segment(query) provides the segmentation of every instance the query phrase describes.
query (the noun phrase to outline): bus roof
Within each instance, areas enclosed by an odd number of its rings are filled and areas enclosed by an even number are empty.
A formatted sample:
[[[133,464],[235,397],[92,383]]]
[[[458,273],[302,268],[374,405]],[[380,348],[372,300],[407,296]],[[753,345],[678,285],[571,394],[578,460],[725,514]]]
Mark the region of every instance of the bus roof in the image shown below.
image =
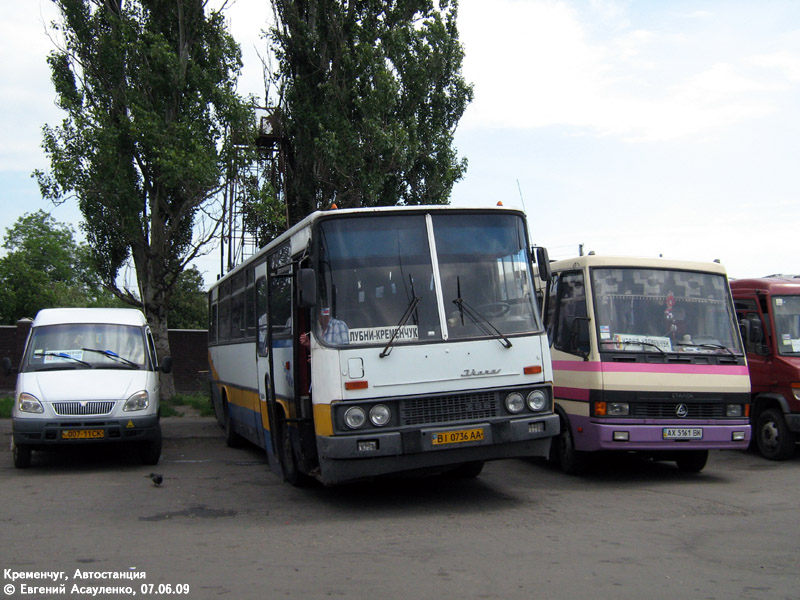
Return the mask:
[[[794,276],[773,276],[769,277],[731,280],[730,285],[732,290],[759,290],[780,295],[800,295],[800,277]]]
[[[597,267],[618,268],[635,267],[693,271],[698,272],[708,272],[726,275],[726,270],[720,263],[712,262],[688,261],[684,260],[648,257],[630,257],[595,255],[586,255],[557,261],[550,264],[553,271],[589,267]]]
[[[304,236],[300,236],[299,245],[307,244],[310,237],[310,227],[318,220],[325,218],[333,218],[349,216],[363,216],[372,214],[393,213],[404,213],[463,212],[461,213],[502,212],[515,213],[524,217],[525,213],[521,209],[512,207],[505,207],[501,205],[477,207],[466,207],[447,205],[417,205],[413,206],[392,206],[321,210],[316,211],[310,214],[260,249],[252,256],[218,279],[209,289],[213,289],[252,262],[256,261],[262,256],[264,251],[280,245],[305,229],[309,231]],[[292,254],[301,249],[292,244]]]
[[[33,322],[32,327],[61,324],[88,323],[117,324],[139,326],[146,325],[147,321],[141,311],[136,309],[120,308],[53,308],[49,309],[43,309],[38,312]]]

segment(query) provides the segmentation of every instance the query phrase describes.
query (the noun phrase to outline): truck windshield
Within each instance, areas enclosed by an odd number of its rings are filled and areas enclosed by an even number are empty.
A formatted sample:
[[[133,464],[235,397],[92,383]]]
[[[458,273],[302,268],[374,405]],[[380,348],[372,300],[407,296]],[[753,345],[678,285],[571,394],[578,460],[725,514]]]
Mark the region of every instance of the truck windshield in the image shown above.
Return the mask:
[[[64,369],[101,368],[141,369],[147,367],[144,336],[141,328],[133,326],[109,324],[77,324],[76,323],[36,327],[32,331],[23,364],[23,371],[59,370]]]
[[[317,336],[326,344],[386,345],[397,331],[393,344],[440,341],[447,338],[489,337],[497,335],[495,328],[503,335],[542,329],[531,295],[531,277],[522,218],[515,215],[465,214],[433,215],[430,222],[434,240],[429,239],[428,221],[424,214],[327,219],[319,225],[318,262]],[[433,246],[438,257],[436,274],[431,250]],[[463,305],[467,305],[474,318],[464,315]],[[440,302],[445,313],[446,323],[440,318]],[[437,276],[443,290],[438,289]]]
[[[775,296],[773,299],[773,307],[776,335],[777,346],[779,354],[786,355],[796,356],[800,355],[800,296]]]
[[[689,271],[639,268],[592,268],[591,273],[600,351],[708,353],[741,354],[741,349],[735,328],[725,279],[722,275]]]

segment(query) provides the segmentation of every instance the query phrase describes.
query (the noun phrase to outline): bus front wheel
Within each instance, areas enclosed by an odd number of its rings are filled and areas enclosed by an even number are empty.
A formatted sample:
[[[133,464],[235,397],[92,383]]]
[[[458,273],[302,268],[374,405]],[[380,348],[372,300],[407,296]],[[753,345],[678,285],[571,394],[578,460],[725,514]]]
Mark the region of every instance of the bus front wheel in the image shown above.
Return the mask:
[[[708,450],[695,450],[693,451],[682,451],[676,458],[676,463],[679,470],[688,473],[696,473],[701,471],[706,465],[708,457]]]
[[[795,450],[795,443],[781,412],[773,407],[762,411],[758,418],[755,433],[757,446],[762,456],[770,460],[784,460],[792,457]]]
[[[579,475],[586,471],[588,464],[588,458],[586,453],[575,449],[575,445],[570,423],[563,415],[560,415],[560,433],[552,440],[551,444],[550,461],[558,465],[564,473],[572,475]]]

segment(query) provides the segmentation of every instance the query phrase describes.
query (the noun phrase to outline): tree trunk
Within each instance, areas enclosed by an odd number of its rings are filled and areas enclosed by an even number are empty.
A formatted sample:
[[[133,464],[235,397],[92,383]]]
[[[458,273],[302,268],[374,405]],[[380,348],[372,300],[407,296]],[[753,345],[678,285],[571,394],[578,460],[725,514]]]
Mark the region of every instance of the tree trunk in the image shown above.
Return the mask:
[[[167,319],[165,314],[159,314],[164,311],[153,311],[148,309],[152,306],[155,306],[155,303],[145,305],[145,311],[148,322],[150,326],[157,352],[159,361],[163,361],[164,357],[171,356],[168,335],[168,326]],[[159,373],[160,381],[160,394],[162,399],[167,399],[172,398],[175,394],[175,389],[173,376],[171,372],[167,374],[163,373]]]

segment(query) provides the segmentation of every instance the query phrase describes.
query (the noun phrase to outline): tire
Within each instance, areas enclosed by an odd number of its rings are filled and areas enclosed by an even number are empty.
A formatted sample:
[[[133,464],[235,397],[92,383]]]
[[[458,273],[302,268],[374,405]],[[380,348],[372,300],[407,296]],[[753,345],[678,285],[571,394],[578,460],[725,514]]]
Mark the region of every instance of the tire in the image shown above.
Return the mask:
[[[15,468],[22,469],[26,469],[31,465],[32,450],[29,446],[23,445],[17,445],[12,439],[12,454]]]
[[[770,460],[785,460],[792,457],[795,451],[795,442],[781,411],[773,408],[762,411],[757,420],[756,429],[754,433],[758,449],[762,456]]]
[[[288,425],[285,419],[281,418],[278,424],[278,436],[279,434],[278,446],[279,460],[283,474],[283,480],[288,483],[294,486],[303,488],[313,486],[317,482],[315,478],[300,471],[295,453],[292,444]]]
[[[145,465],[156,465],[159,461],[162,448],[162,434],[160,424],[157,424],[155,438],[149,441],[141,444],[139,451],[140,461]]]
[[[587,469],[589,462],[587,453],[575,450],[574,440],[569,421],[564,417],[560,415],[560,431],[559,435],[555,437],[551,443],[550,461],[558,465],[564,473],[571,475],[578,475],[584,473]]]
[[[472,462],[464,463],[447,472],[447,475],[453,478],[460,479],[472,479],[478,477],[484,468],[484,461],[474,461]]]
[[[226,399],[223,397],[224,427],[226,445],[231,448],[239,448],[242,444],[242,437],[234,431],[230,411],[230,407]]]
[[[679,453],[675,460],[680,471],[690,473],[698,473],[705,467],[708,457],[708,450],[695,450],[691,451],[683,451]]]

